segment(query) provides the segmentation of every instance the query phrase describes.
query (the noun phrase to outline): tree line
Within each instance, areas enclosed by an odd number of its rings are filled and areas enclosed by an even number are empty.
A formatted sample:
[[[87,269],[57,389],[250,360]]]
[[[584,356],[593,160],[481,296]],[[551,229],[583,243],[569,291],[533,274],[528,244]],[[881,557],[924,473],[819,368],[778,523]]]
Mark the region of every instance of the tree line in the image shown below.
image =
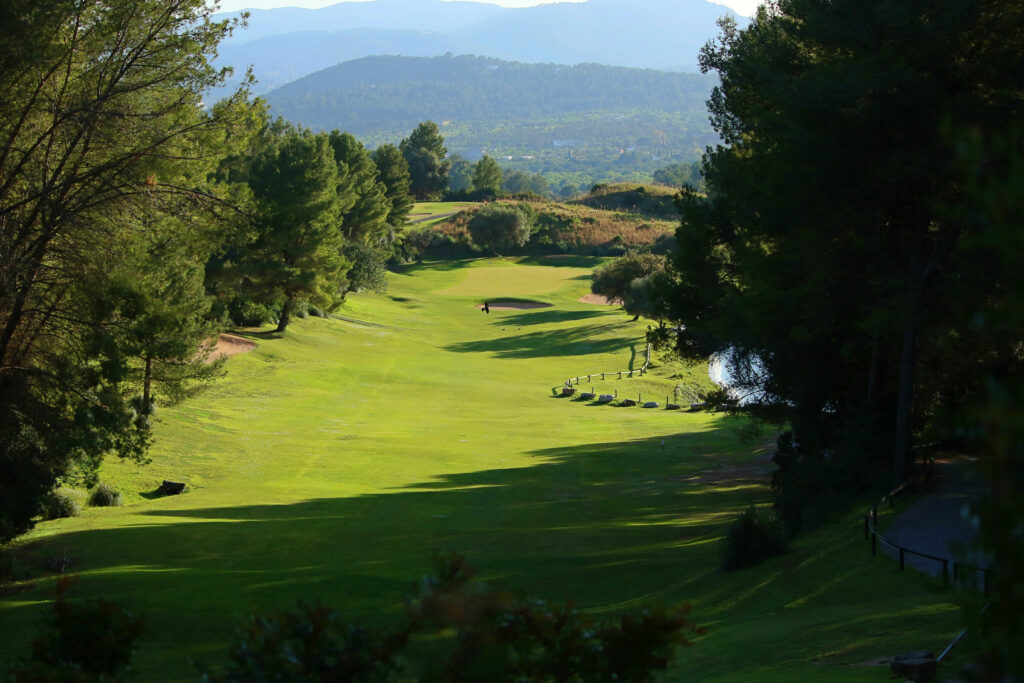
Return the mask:
[[[733,386],[746,400],[717,397],[723,405],[785,430],[778,436],[773,479],[778,514],[792,533],[821,523],[850,504],[905,481],[920,453],[949,451],[976,454],[991,492],[971,508],[982,548],[991,561],[994,598],[982,616],[970,618],[984,637],[984,681],[1021,675],[1021,584],[1024,562],[1020,531],[1024,516],[1024,453],[1020,407],[1023,390],[1021,244],[1024,88],[1024,9],[1019,3],[949,0],[925,5],[784,0],[762,6],[745,31],[724,18],[720,36],[701,51],[701,68],[720,77],[707,105],[723,143],[706,151],[702,166],[706,192],[686,188],[676,200],[682,217],[671,259],[635,253],[594,273],[594,290],[619,296],[630,309],[664,321],[650,336],[688,358],[702,360],[717,355],[732,365]]]
[[[0,19],[0,201],[0,544],[28,530],[47,492],[69,477],[91,484],[104,454],[143,461],[150,438],[150,418],[158,399],[171,402],[220,372],[211,345],[225,325],[275,322],[282,333],[296,313],[332,310],[353,290],[384,287],[384,264],[417,194],[434,192],[446,175],[443,141],[432,124],[420,126],[398,146],[381,145],[371,153],[348,132],[315,133],[268,116],[266,105],[243,91],[205,108],[201,96],[228,75],[209,64],[216,46],[238,23],[214,20],[201,0],[94,3],[60,0],[46,4],[18,0],[5,4]]]

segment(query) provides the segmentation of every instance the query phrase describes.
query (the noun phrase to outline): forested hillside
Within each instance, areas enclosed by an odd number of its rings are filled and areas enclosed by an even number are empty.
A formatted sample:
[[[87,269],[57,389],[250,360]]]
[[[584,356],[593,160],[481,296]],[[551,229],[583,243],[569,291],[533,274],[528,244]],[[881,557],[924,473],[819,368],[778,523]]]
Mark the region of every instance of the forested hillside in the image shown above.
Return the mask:
[[[335,128],[351,131],[369,145],[395,141],[424,118],[439,122],[450,151],[474,159],[486,152],[506,166],[537,172],[585,173],[594,181],[613,171],[616,178],[651,171],[673,160],[692,160],[717,139],[708,123],[704,104],[714,80],[706,76],[586,64],[574,66],[515,63],[480,57],[409,58],[392,56],[363,58],[332,67],[275,90],[266,96],[274,114],[316,129],[329,130]]]

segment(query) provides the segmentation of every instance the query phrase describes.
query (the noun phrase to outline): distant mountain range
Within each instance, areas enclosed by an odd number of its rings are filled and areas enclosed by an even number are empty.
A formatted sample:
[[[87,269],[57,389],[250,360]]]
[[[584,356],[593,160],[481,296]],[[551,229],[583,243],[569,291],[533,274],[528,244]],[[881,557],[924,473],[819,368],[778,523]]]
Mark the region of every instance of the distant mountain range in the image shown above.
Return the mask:
[[[521,62],[571,64],[588,63],[695,72],[699,48],[717,34],[716,20],[732,10],[704,0],[591,0],[585,2],[541,5],[527,8],[507,8],[479,2],[451,2],[443,0],[373,0],[359,2],[345,2],[317,10],[290,8],[250,11],[248,26],[223,43],[216,64],[234,66],[240,75],[250,63],[259,82],[255,92],[262,93],[306,75],[347,60],[374,55],[433,56],[447,53],[480,55]],[[230,12],[217,17],[237,15]]]
[[[599,161],[603,168],[621,161],[623,168],[653,168],[673,160],[694,160],[703,148],[718,141],[708,122],[705,103],[715,79],[710,76],[588,64],[569,66],[518,63],[473,56],[411,57],[381,56],[352,60],[298,79],[265,95],[273,114],[318,130],[338,129],[351,132],[372,146],[384,142],[396,142],[419,122],[430,118],[440,125],[450,151],[474,158],[486,153],[510,160],[518,159],[530,170],[576,167],[585,160]]]

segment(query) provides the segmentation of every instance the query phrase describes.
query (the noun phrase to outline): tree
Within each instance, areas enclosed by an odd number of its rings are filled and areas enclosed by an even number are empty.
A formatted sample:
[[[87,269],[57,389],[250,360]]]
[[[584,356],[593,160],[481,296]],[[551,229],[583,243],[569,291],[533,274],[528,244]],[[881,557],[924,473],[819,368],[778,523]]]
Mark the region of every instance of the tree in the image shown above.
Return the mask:
[[[447,154],[444,138],[440,133],[437,125],[432,121],[427,121],[418,125],[408,138],[402,140],[399,147],[409,166],[411,181],[410,189],[414,197],[421,200],[429,199],[438,195],[448,186],[450,164],[445,158]]]
[[[658,309],[652,292],[657,278],[667,269],[668,262],[665,256],[646,252],[632,251],[594,270],[592,275],[591,292],[606,297],[609,301],[620,301],[626,310],[637,319],[642,315],[653,315]]]
[[[674,187],[681,187],[685,185],[689,185],[697,189],[703,189],[703,182],[700,170],[700,165],[697,161],[689,164],[671,164],[653,172],[653,178],[657,183]]]
[[[454,192],[464,191],[468,192],[474,189],[473,180],[473,165],[465,158],[460,155],[454,154],[449,159],[450,163],[449,176],[449,189]]]
[[[352,264],[346,275],[345,293],[364,291],[368,290],[377,293],[384,293],[387,289],[387,274],[385,254],[380,250],[358,243],[354,243],[344,246],[343,252],[347,260]]]
[[[414,202],[410,192],[410,185],[411,181],[409,167],[401,153],[393,144],[382,144],[372,153],[372,158],[378,169],[378,178],[385,187],[385,194],[390,202],[390,206],[386,220],[388,224],[394,228],[404,227],[408,215],[413,206]]]
[[[488,191],[492,196],[496,195],[501,191],[503,174],[501,168],[495,160],[485,154],[473,167],[472,182],[472,187],[479,191]]]
[[[211,21],[211,11],[202,0],[86,3],[61,0],[44,3],[18,0],[4,4],[0,37],[0,233],[0,543],[28,529],[41,496],[73,468],[92,473],[105,453],[141,458],[149,438],[131,403],[136,362],[121,344],[131,344],[130,337],[107,337],[101,333],[113,323],[111,312],[88,306],[96,291],[111,285],[112,266],[153,226],[170,217],[181,218],[179,239],[203,244],[216,225],[221,190],[208,180],[223,148],[225,132],[244,104],[239,98],[206,114],[201,106],[202,93],[223,80],[208,62],[218,42],[232,29],[230,23]]]
[[[799,525],[809,500],[828,504],[877,481],[885,467],[892,482],[904,479],[915,434],[923,428],[941,428],[941,420],[931,420],[946,402],[978,395],[979,382],[955,385],[951,371],[965,353],[979,364],[1000,363],[1013,351],[1001,341],[962,334],[964,303],[991,290],[991,283],[976,265],[958,258],[959,247],[977,227],[944,214],[941,207],[963,203],[963,182],[955,174],[956,141],[948,131],[970,126],[1004,127],[1020,115],[1020,78],[985,63],[989,52],[1019,50],[1019,36],[1002,17],[1017,16],[1010,3],[941,2],[927,7],[883,3],[826,3],[792,0],[761,8],[746,31],[724,19],[721,37],[701,52],[701,69],[718,71],[721,81],[709,100],[712,122],[726,143],[707,153],[703,165],[709,195],[682,194],[672,318],[686,329],[677,346],[684,354],[701,357],[728,350],[738,361],[739,382],[755,394],[750,411],[792,425],[793,437],[779,450],[776,483],[788,522]],[[880,458],[881,444],[892,444],[888,458]],[[934,372],[919,373],[925,358]]]
[[[387,187],[378,180],[378,169],[370,155],[356,138],[348,133],[340,133],[335,130],[330,133],[329,139],[338,168],[339,182],[339,197],[348,205],[341,210],[341,229],[347,241],[370,244],[384,242],[388,238],[387,219],[391,206],[387,196]]]
[[[279,306],[281,310],[277,331],[285,331],[296,303],[301,300],[330,310],[342,299],[344,275],[350,265],[340,253],[345,240],[338,227],[344,205],[337,194],[340,183],[333,150],[327,135],[301,130],[287,129],[274,137],[254,160],[249,181],[256,203],[255,240],[245,248],[244,261],[240,266],[249,285],[261,299]]]
[[[531,234],[531,227],[528,217],[518,208],[508,204],[490,203],[474,212],[468,223],[468,229],[473,242],[481,248],[488,249],[497,254],[510,248],[523,246],[528,242]]]
[[[529,174],[524,171],[504,171],[502,183],[502,190],[509,194],[534,194],[540,196],[546,196],[550,193],[550,189],[546,180],[541,174]]]

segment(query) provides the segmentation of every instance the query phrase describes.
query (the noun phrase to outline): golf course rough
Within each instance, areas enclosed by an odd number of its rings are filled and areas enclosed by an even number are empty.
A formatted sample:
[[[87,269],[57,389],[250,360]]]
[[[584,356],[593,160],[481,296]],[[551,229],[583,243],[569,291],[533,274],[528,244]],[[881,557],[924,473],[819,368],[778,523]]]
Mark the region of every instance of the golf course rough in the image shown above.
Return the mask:
[[[388,294],[355,295],[334,319],[295,320],[284,336],[238,333],[258,345],[226,361],[227,376],[196,397],[160,410],[150,464],[140,466],[109,459],[100,476],[123,494],[122,507],[85,509],[80,517],[41,523],[15,550],[31,587],[0,597],[0,660],[21,656],[53,594],[55,577],[41,568],[47,557],[67,553],[70,572],[80,575],[75,598],[107,597],[144,616],[146,628],[134,660],[139,681],[196,680],[189,658],[209,664],[222,663],[236,626],[249,613],[319,601],[367,623],[393,623],[415,579],[428,571],[433,552],[460,551],[488,578],[537,597],[572,600],[597,612],[642,608],[653,601],[693,601],[695,621],[709,632],[681,653],[667,680],[848,681],[886,680],[886,670],[856,664],[907,649],[940,647],[957,629],[957,610],[948,596],[866,553],[856,520],[842,521],[797,539],[794,551],[750,570],[719,574],[722,531],[739,509],[769,502],[770,435],[755,444],[739,439],[736,421],[716,414],[661,410],[618,410],[551,395],[551,379],[642,364],[647,322],[634,322],[620,308],[582,303],[596,259],[573,257],[425,263],[390,274]],[[596,382],[587,392],[661,397],[671,393],[681,369],[664,360],[640,378]],[[475,306],[498,297],[541,302],[551,307],[483,313]],[[185,494],[161,498],[152,494],[163,479],[187,482]]]

